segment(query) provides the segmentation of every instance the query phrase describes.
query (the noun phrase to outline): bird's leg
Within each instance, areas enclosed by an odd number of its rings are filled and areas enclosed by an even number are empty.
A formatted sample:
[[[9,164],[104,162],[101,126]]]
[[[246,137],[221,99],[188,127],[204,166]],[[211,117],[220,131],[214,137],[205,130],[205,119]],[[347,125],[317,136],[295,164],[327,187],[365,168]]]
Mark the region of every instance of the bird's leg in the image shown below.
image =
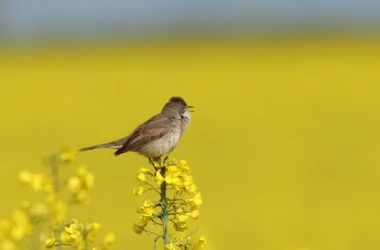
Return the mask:
[[[156,159],[158,158],[149,158],[149,160],[150,164],[156,165],[160,162]]]
[[[148,160],[149,164],[150,164],[154,167],[156,171],[160,168],[162,167],[162,165],[161,158],[159,157],[157,158],[148,158]]]
[[[169,156],[165,156],[165,158],[163,160],[163,165],[165,165],[168,160]]]
[[[148,158],[148,162],[149,164],[154,166],[154,163],[152,158]]]

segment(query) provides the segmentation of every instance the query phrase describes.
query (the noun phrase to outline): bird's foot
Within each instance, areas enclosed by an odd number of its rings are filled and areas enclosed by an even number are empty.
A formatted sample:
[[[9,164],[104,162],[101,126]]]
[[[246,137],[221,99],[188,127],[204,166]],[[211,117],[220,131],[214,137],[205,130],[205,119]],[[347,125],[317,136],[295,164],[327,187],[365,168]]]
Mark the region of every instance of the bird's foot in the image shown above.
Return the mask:
[[[165,167],[169,157],[167,156],[163,157],[165,158],[157,157],[159,158],[148,158],[148,160],[149,164],[150,164],[157,170],[161,168],[164,168]]]
[[[162,163],[163,166],[166,164],[169,158],[169,156],[165,156]]]
[[[161,166],[161,159],[159,158],[149,158],[148,160],[149,164],[150,164],[156,169],[160,168]]]

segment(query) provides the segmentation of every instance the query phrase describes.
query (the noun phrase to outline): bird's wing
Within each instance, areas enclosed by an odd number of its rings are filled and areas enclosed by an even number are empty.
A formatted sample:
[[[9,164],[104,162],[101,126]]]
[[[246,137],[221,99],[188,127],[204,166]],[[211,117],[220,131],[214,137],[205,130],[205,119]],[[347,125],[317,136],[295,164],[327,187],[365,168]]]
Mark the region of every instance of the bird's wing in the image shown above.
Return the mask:
[[[151,142],[160,138],[172,130],[173,126],[173,120],[168,117],[161,114],[157,114],[159,115],[154,116],[144,123],[138,127],[130,134],[125,142],[121,148],[117,150],[114,154],[117,155],[130,151],[134,151],[139,149],[143,147],[150,142]]]

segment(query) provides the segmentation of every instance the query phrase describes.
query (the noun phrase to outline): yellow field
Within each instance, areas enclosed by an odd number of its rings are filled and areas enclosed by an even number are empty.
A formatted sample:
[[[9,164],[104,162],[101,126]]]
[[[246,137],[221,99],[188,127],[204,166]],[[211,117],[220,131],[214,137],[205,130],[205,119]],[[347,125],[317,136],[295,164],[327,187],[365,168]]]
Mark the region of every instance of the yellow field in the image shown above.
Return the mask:
[[[213,44],[209,42],[101,49],[47,50],[36,52],[2,52],[0,56],[1,156],[1,201],[0,217],[6,217],[23,199],[32,199],[36,196],[27,188],[18,183],[17,174],[22,168],[41,172],[40,154],[47,150],[54,150],[62,146],[81,147],[116,139],[127,134],[137,125],[159,111],[170,96],[179,95],[196,108],[192,121],[179,147],[171,155],[176,158],[188,160],[204,200],[200,218],[193,226],[199,226],[198,234],[208,237],[208,249],[335,250],[380,249],[380,97],[380,46],[378,41],[355,41],[339,40],[318,42],[286,40],[273,43],[237,43]],[[153,237],[133,234],[131,226],[138,218],[135,211],[142,201],[130,192],[136,184],[135,175],[138,168],[147,165],[146,159],[134,154],[127,154],[115,158],[110,150],[100,150],[79,154],[77,161],[86,164],[96,176],[96,184],[92,193],[92,202],[87,206],[72,210],[72,216],[85,220],[94,219],[100,222],[104,231],[114,231],[119,242],[113,249],[151,249]]]

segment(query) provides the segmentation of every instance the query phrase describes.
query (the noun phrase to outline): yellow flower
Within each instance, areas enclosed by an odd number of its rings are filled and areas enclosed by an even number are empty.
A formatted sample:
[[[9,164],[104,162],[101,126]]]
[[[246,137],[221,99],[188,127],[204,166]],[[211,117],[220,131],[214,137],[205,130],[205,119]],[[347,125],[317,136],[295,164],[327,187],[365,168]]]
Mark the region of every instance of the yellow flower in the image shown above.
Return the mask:
[[[13,241],[9,239],[5,239],[1,241],[0,242],[0,249],[3,250],[18,250],[19,248],[14,241]]]
[[[177,210],[176,221],[175,219],[174,229],[177,231],[181,232],[186,230],[189,223],[189,216],[187,214],[183,213],[183,211],[181,208]]]
[[[190,173],[190,167],[186,161],[185,160],[181,160],[179,164],[179,168],[183,171],[182,172],[186,173]]]
[[[189,186],[194,184],[192,175],[185,173],[183,173],[182,178],[183,178],[183,182],[185,186]]]
[[[35,173],[30,184],[33,190],[37,192],[38,191],[43,191],[48,190],[49,186],[52,185],[50,179],[46,177],[46,175],[42,173],[37,173],[36,175]]]
[[[114,234],[112,233],[108,233],[103,240],[102,244],[107,248],[108,247],[111,245],[115,244],[116,242],[116,238]]]
[[[91,173],[87,173],[84,177],[84,184],[87,189],[88,187],[88,189],[93,187],[94,185],[95,176]]]
[[[92,188],[94,186],[95,176],[91,173],[88,171],[86,167],[82,165],[78,165],[77,168],[76,173],[76,177],[80,180],[81,184],[82,187],[85,188],[89,189]]]
[[[99,230],[100,228],[100,224],[98,222],[94,222],[87,225],[87,230],[89,231],[93,231],[95,232]]]
[[[87,232],[87,236],[86,238],[87,242],[92,243],[94,243],[96,241],[96,237],[95,232],[91,231],[89,232]]]
[[[22,183],[27,184],[28,184],[32,181],[33,175],[30,171],[26,170],[22,170],[19,174],[19,179]]]
[[[63,231],[62,233],[61,231],[60,238],[60,242],[64,243],[68,243],[72,241],[72,237],[71,239],[70,234],[65,231]]]
[[[188,215],[185,213],[183,211],[180,207],[177,211],[175,224],[174,225],[175,230],[178,231],[183,231],[187,229],[188,225]]]
[[[186,213],[189,214],[187,215],[194,219],[198,219],[200,215],[200,213],[198,209],[196,208],[192,209],[190,212]]]
[[[75,231],[74,233],[70,234],[70,237],[71,239],[80,241],[82,239],[82,235],[81,235],[80,231]]]
[[[86,203],[90,201],[89,194],[88,196],[88,191],[82,189],[78,191],[75,195],[75,201],[80,204]]]
[[[36,174],[33,174],[32,177],[30,184],[33,190],[37,192],[38,191],[40,191],[43,187],[43,183],[44,185],[45,178],[43,174],[39,174],[40,173]]]
[[[76,233],[78,229],[78,222],[75,222],[69,225],[64,227],[64,230],[71,235]]]
[[[178,209],[177,211],[176,218],[179,222],[187,222],[188,220],[188,215],[184,213],[182,209]]]
[[[10,235],[11,238],[16,241],[20,240],[26,236],[32,229],[32,225],[31,225],[27,214],[23,211],[19,209],[17,209],[12,212],[11,217],[15,225],[11,228]]]
[[[81,189],[82,183],[80,178],[76,176],[73,176],[69,178],[67,182],[67,187],[69,191],[75,193],[79,191]]]
[[[184,166],[188,164],[187,163],[185,160],[180,160],[180,165]]]
[[[50,249],[51,248],[55,246],[56,242],[57,241],[53,238],[49,238],[51,239],[47,239],[45,242],[46,248]]]
[[[138,173],[141,173],[146,174],[150,172],[149,169],[142,167],[138,170]]]
[[[202,203],[202,198],[200,194],[200,192],[199,192],[195,194],[193,198],[189,199],[186,200],[186,201],[194,206],[195,206],[199,207]]]
[[[84,233],[82,234],[87,234],[87,241],[90,243],[94,243],[96,239],[95,235],[98,230],[99,230],[100,226],[100,224],[96,222],[94,222],[87,224],[85,227]]]
[[[196,194],[197,190],[197,188],[195,184],[193,184],[191,185],[186,187],[187,192],[191,194]]]
[[[16,241],[20,241],[26,234],[25,229],[23,227],[19,226],[15,226],[13,227],[12,228],[10,234],[11,239],[15,240]]]
[[[155,205],[149,200],[145,200],[143,204],[143,207],[148,208],[148,207],[152,207]]]
[[[154,204],[149,200],[145,200],[142,207],[137,210],[137,214],[138,213],[141,215],[140,220],[145,223],[149,222],[151,218],[155,211]]]
[[[76,171],[76,175],[80,177],[84,177],[88,172],[86,167],[83,165],[78,165]]]
[[[137,176],[137,180],[139,180],[141,182],[145,182],[146,181],[146,177],[144,173],[140,172],[139,172]]]
[[[177,176],[180,175],[180,170],[177,166],[173,165],[170,165],[166,167],[166,169],[168,173],[172,173],[172,174]]]
[[[161,185],[164,181],[165,180],[163,176],[161,174],[161,170],[157,170],[156,173],[155,180],[157,185]]]
[[[179,214],[181,215],[177,215],[177,220],[180,222],[184,222],[188,221],[188,215],[186,214]]]
[[[177,182],[173,183],[173,188],[177,191],[181,191],[183,188],[183,183],[179,181],[180,182],[175,181]]]
[[[180,178],[172,174],[168,173],[165,177],[165,182],[169,184],[177,185],[181,185],[181,182]]]
[[[75,159],[76,155],[76,151],[70,150],[72,149],[65,149],[61,150],[59,157],[60,161],[63,162],[67,163],[73,161]]]
[[[179,221],[175,223],[174,226],[175,230],[181,232],[187,230],[188,226],[188,221],[179,222]]]
[[[133,189],[133,193],[136,195],[142,195],[145,191],[145,190],[144,186],[138,186]]]
[[[165,250],[179,250],[180,248],[176,246],[173,242],[168,243],[170,244],[165,245]]]
[[[12,226],[12,222],[10,220],[6,219],[2,219],[0,222],[0,238],[7,238]]]
[[[206,238],[203,236],[199,238],[197,244],[196,242],[195,247],[196,249],[203,248],[204,246],[207,242]]]
[[[177,191],[181,191],[182,190],[186,191],[191,194],[195,194],[196,192],[196,187],[193,181],[193,177],[189,174],[184,172],[182,172],[178,179],[172,180],[173,186]]]

